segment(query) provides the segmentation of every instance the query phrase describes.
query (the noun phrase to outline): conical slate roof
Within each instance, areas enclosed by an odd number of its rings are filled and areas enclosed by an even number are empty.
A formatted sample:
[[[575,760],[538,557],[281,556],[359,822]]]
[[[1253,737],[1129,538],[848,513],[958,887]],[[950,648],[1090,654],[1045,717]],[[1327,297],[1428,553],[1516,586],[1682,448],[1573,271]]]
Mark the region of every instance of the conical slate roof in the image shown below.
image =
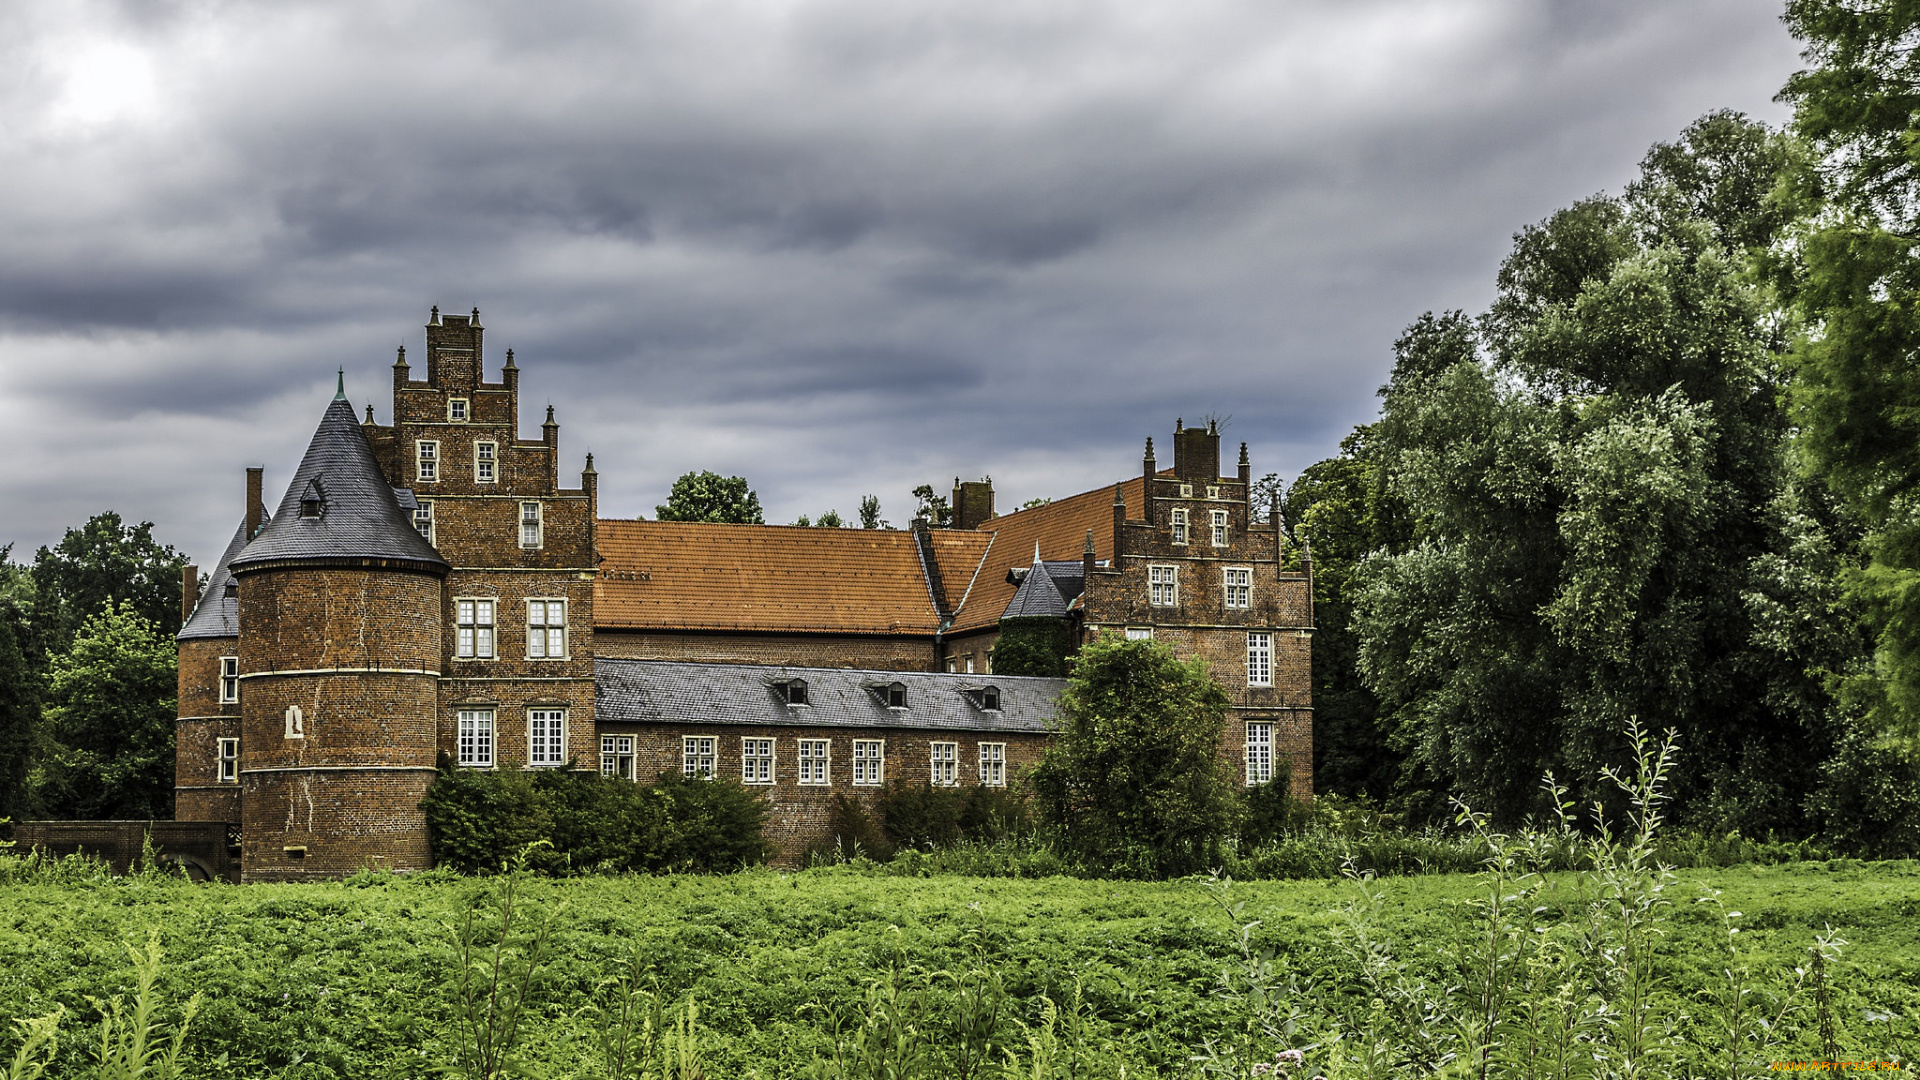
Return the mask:
[[[1067,602],[1045,567],[1036,544],[1034,561],[1015,594],[1001,615],[1001,619],[1044,617],[1059,618],[1067,616]]]
[[[208,586],[201,596],[192,614],[176,637],[180,640],[232,637],[238,637],[238,597],[228,595],[228,587],[235,583],[229,565],[246,544],[246,523],[243,519],[236,527],[235,533],[212,572]]]
[[[267,562],[379,559],[414,563],[425,569],[443,573],[450,568],[413,525],[379,467],[364,432],[344,394],[338,394],[330,404],[270,523],[230,563],[235,572]],[[303,510],[303,499],[313,504]]]

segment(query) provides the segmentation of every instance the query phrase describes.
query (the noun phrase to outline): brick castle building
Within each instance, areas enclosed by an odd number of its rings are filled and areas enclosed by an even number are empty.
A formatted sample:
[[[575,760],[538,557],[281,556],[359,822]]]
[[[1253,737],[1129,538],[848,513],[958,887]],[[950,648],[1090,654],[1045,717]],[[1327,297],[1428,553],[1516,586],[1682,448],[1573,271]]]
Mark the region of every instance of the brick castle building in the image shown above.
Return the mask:
[[[410,870],[431,865],[421,800],[440,762],[497,770],[584,766],[644,782],[668,770],[737,778],[769,798],[771,840],[788,859],[828,839],[832,796],[874,791],[887,781],[1006,785],[1042,751],[1063,680],[995,675],[991,657],[1005,617],[1060,618],[1078,643],[1102,633],[1154,638],[1207,664],[1234,704],[1223,754],[1250,785],[1289,769],[1296,792],[1311,793],[1310,566],[1288,573],[1278,525],[1254,520],[1250,466],[1243,443],[1235,475],[1221,476],[1217,429],[1176,427],[1171,469],[1159,469],[1150,439],[1137,477],[997,517],[990,481],[955,483],[953,527],[874,530],[704,524],[601,518],[593,460],[565,487],[553,408],[533,440],[521,438],[515,356],[487,380],[479,316],[434,314],[427,326],[423,379],[415,379],[403,348],[393,367],[391,424],[356,414],[341,385],[275,509],[264,506],[262,469],[248,469],[242,519],[203,590],[189,567],[180,646],[176,818],[236,829],[245,881],[334,877],[368,866]]]

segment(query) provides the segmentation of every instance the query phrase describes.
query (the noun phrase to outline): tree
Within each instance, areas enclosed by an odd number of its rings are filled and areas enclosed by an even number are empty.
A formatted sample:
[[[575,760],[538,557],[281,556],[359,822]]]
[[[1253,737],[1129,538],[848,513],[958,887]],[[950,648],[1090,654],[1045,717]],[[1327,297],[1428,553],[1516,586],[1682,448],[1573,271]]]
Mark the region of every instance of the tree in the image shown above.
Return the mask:
[[[996,674],[1053,677],[1066,676],[1071,648],[1071,632],[1064,618],[1030,617],[1000,620],[1000,631],[993,648],[993,669]]]
[[[806,515],[801,515],[793,524],[800,527],[840,528],[845,527],[843,520],[836,510],[829,510],[820,515],[817,520],[812,520]]]
[[[126,601],[120,601],[88,619],[76,634],[68,651],[51,657],[45,718],[51,747],[46,798],[52,812],[82,818],[163,819],[172,817],[177,656],[173,640]]]
[[[876,495],[864,495],[860,501],[859,516],[862,529],[876,530],[890,528],[889,523],[880,517],[880,504]]]
[[[166,636],[177,633],[181,626],[181,572],[187,558],[153,538],[151,521],[126,526],[118,513],[110,510],[96,515],[79,529],[68,529],[57,546],[37,550],[31,572],[34,588],[34,620],[39,638],[35,645],[49,653],[64,652],[81,623],[114,603],[125,602]]]
[[[1171,876],[1199,871],[1217,862],[1220,843],[1234,828],[1236,805],[1232,783],[1219,753],[1230,701],[1199,661],[1180,662],[1163,643],[1102,637],[1080,649],[1059,705],[1059,731],[1029,776],[1042,816],[1058,830],[1064,844],[1089,865],[1122,875]]]
[[[947,497],[937,494],[931,485],[923,484],[912,490],[911,494],[918,502],[916,517],[927,521],[930,526],[937,528],[946,528],[952,525],[952,508]]]
[[[674,482],[666,505],[656,505],[657,520],[744,524],[764,524],[764,519],[757,495],[742,477],[722,477],[710,471],[684,473]]]
[[[0,620],[0,818],[25,816],[31,809],[28,777],[38,749],[41,680],[28,654],[31,633],[29,603],[21,602],[32,595],[25,575],[8,562],[9,545],[0,548]]]

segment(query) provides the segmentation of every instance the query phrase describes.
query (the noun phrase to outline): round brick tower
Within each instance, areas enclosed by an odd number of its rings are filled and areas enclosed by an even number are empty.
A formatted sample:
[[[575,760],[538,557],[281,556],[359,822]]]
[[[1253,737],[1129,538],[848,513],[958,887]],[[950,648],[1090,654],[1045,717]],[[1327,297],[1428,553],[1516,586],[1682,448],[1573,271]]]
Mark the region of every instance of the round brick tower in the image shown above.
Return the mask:
[[[240,791],[243,881],[264,881],[338,877],[364,867],[417,870],[431,865],[427,833],[420,802],[433,778],[436,749],[436,684],[441,653],[441,585],[450,567],[416,530],[384,475],[343,391],[329,406],[277,512],[229,565],[238,586],[241,696]]]

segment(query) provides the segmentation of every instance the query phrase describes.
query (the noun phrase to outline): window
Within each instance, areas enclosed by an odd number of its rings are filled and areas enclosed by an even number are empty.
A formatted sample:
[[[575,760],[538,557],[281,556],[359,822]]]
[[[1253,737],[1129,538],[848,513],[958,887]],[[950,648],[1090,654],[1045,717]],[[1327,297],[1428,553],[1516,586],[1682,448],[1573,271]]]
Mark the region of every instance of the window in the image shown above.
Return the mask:
[[[1155,606],[1174,606],[1178,604],[1177,567],[1165,565],[1149,566],[1150,603]]]
[[[602,775],[631,780],[636,779],[634,745],[634,737],[621,735],[604,735],[601,739],[600,771]]]
[[[1183,508],[1176,508],[1171,511],[1172,544],[1183,545],[1188,544],[1189,523],[1187,510]]]
[[[495,601],[491,599],[456,599],[456,657],[464,659],[495,659]]]
[[[542,511],[541,504],[537,502],[522,502],[520,506],[520,546],[524,548],[540,548],[543,542]]]
[[[452,422],[466,422],[469,418],[469,400],[464,398],[451,398],[448,402],[448,419]]]
[[[1273,725],[1268,722],[1247,723],[1245,744],[1246,764],[1246,783],[1250,786],[1270,783],[1273,778]]]
[[[490,709],[458,710],[457,717],[457,760],[459,765],[478,768],[491,768],[494,763],[494,712]]]
[[[1225,608],[1236,609],[1245,609],[1250,607],[1250,600],[1252,572],[1250,568],[1226,568],[1223,572],[1223,600]]]
[[[1153,633],[1152,628],[1130,627],[1125,629],[1125,636],[1127,640],[1153,640]]]
[[[238,783],[238,763],[239,739],[232,737],[217,738],[217,779],[219,783]]]
[[[987,687],[982,690],[981,703],[983,709],[989,711],[999,711],[1001,707],[1000,693],[996,687]]]
[[[885,689],[887,706],[892,709],[905,709],[907,705],[907,695],[905,686],[895,682]]]
[[[830,771],[830,741],[826,739],[800,739],[798,743],[798,783],[805,785],[824,785],[829,783]]]
[[[1220,487],[1210,485],[1205,488],[1207,499],[1212,500],[1220,498]]]
[[[1250,632],[1248,636],[1247,666],[1248,682],[1249,687],[1263,687],[1272,685],[1272,635],[1267,632]]]
[[[1006,743],[979,743],[979,777],[981,785],[997,787],[1006,786]]]
[[[809,704],[807,683],[800,679],[795,679],[780,685],[781,692],[788,705],[805,706]]]
[[[853,740],[853,783],[857,785],[878,785],[883,782],[884,740]]]
[[[530,740],[529,765],[536,767],[555,767],[564,765],[566,758],[566,709],[530,709],[529,714]]]
[[[964,672],[970,674],[975,672],[975,661],[974,654],[969,653],[964,656]]]
[[[438,441],[428,440],[419,440],[416,445],[417,480],[421,482],[434,482],[438,480],[439,446]]]
[[[748,784],[771,784],[774,780],[774,738],[742,737],[742,782]]]
[[[301,708],[297,705],[290,705],[284,713],[285,739],[304,739],[304,717]]]
[[[683,772],[686,776],[713,779],[715,775],[715,755],[716,737],[708,736],[700,737],[688,736],[683,738]]]
[[[430,545],[435,543],[435,523],[434,504],[432,500],[418,500],[413,513],[413,524],[417,531],[427,540]]]
[[[947,673],[954,674],[959,673],[959,658],[956,656],[948,656],[945,660],[945,669]]]
[[[1184,498],[1188,498],[1192,497],[1193,491],[1193,486],[1189,483],[1181,483],[1178,487],[1180,497]]]
[[[931,783],[936,786],[954,786],[958,784],[957,767],[957,743],[949,742],[931,742],[930,747],[931,771]]]
[[[528,600],[527,655],[529,659],[563,659],[567,656],[566,601],[558,599]]]
[[[219,701],[224,704],[239,702],[239,673],[237,656],[222,656],[220,660],[219,693]]]
[[[1228,512],[1223,510],[1216,510],[1211,512],[1211,519],[1212,545],[1216,547],[1224,547],[1229,545]]]
[[[489,440],[475,443],[475,482],[480,483],[495,483],[497,478],[497,444]]]

